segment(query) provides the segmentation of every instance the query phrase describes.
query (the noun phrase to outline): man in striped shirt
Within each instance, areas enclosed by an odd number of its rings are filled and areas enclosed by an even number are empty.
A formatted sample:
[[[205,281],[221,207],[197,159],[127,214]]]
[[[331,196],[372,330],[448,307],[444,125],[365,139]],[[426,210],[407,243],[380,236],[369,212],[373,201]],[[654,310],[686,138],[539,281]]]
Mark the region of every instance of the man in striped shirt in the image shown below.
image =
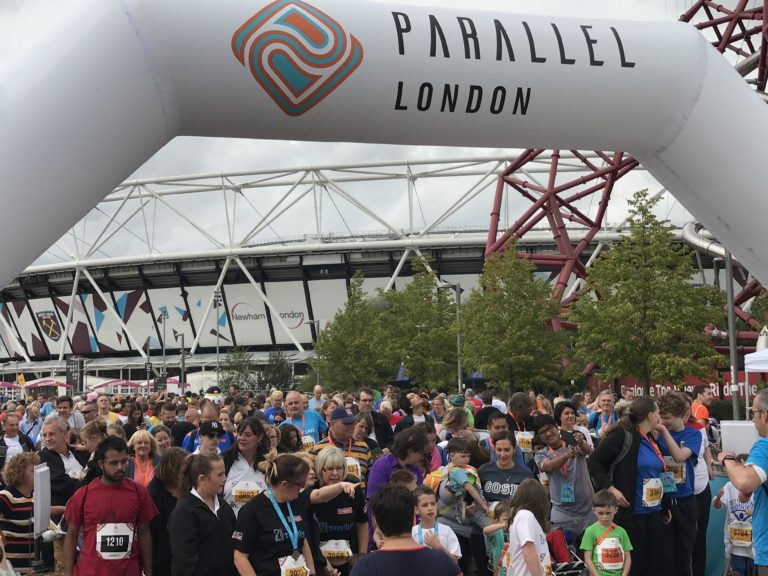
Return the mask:
[[[330,420],[329,433],[328,437],[315,444],[310,454],[313,458],[325,447],[334,446],[340,448],[345,452],[346,460],[345,476],[353,476],[359,481],[365,481],[371,461],[372,456],[370,450],[365,442],[356,441],[352,438],[355,426],[356,418],[343,407],[339,406],[333,410]]]

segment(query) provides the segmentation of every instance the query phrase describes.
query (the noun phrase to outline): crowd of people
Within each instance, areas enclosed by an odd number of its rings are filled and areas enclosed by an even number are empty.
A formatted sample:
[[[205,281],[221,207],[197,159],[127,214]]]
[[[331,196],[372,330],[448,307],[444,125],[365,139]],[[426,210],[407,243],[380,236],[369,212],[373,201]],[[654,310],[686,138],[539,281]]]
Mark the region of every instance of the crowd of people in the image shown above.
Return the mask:
[[[275,390],[267,396],[232,387],[225,396],[154,394],[147,397],[97,396],[48,398],[43,394],[25,403],[8,402],[2,412],[0,522],[5,556],[19,574],[32,572],[34,558],[32,515],[35,464],[46,463],[50,471],[51,532],[38,543],[44,560],[60,575],[123,575],[359,576],[395,574],[550,576],[564,566],[594,576],[662,575],[704,576],[706,563],[706,536],[710,507],[727,509],[724,544],[733,575],[768,574],[768,531],[766,527],[768,445],[761,439],[749,455],[723,452],[717,456],[731,481],[712,498],[709,485],[714,473],[707,407],[713,398],[708,386],[695,386],[692,396],[678,390],[656,398],[626,393],[617,401],[612,392],[561,394],[551,401],[533,392],[514,392],[506,402],[492,390],[449,395],[415,389],[326,393],[317,385],[312,394]],[[768,435],[768,390],[754,400],[752,417],[760,437]]]

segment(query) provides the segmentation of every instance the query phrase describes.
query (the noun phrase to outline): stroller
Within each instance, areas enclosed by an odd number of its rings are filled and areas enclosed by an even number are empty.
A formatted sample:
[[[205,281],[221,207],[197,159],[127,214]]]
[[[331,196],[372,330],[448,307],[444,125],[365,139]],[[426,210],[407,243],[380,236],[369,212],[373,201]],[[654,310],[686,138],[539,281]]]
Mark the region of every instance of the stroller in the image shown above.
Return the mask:
[[[562,530],[556,529],[547,534],[547,538],[552,564],[552,576],[588,576],[589,572],[585,564],[581,559],[575,546],[567,543],[566,535]]]

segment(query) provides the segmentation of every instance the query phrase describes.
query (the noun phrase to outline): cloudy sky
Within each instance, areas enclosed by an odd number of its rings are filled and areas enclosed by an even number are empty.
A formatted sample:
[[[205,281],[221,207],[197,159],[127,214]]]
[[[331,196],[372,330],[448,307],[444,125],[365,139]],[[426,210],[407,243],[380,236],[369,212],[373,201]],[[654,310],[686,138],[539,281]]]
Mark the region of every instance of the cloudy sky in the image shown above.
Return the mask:
[[[154,178],[174,175],[222,172],[377,161],[414,160],[479,156],[515,156],[515,150],[377,145],[345,143],[280,142],[236,139],[183,137],[173,140],[136,171],[131,178]],[[579,0],[472,0],[472,8],[556,15],[568,15],[654,21],[674,19],[692,3],[688,0]],[[0,0],[0,71],[19,51],[32,45],[56,20],[67,0]],[[161,204],[156,212],[147,214],[148,228],[156,221],[154,251],[167,253],[211,247],[203,236],[192,232]],[[344,204],[326,197],[322,233],[383,228]],[[201,195],[193,199],[175,200],[191,217],[202,221],[206,230],[217,234],[225,224],[221,195]],[[417,190],[425,222],[435,217],[470,184],[466,178],[452,185],[457,189],[447,192],[443,182],[424,182]],[[397,226],[403,226],[407,217],[407,198],[404,185],[399,185],[390,199],[383,187],[367,187],[378,190],[366,202]],[[277,223],[262,234],[260,238],[284,237],[313,232],[312,200],[310,195],[298,204],[292,218]],[[646,186],[654,192],[660,188],[648,174],[638,171],[623,180],[616,193],[608,217],[609,221],[618,223],[625,215],[623,200],[635,190]],[[136,217],[129,225],[133,233],[119,236],[103,247],[102,256],[147,253],[147,245],[137,239],[144,236],[146,228]],[[445,224],[451,226],[488,226],[492,190],[486,191]],[[277,189],[250,193],[235,228],[238,232],[250,229],[254,222],[283,191]],[[76,229],[78,235],[91,238],[117,206],[112,204],[92,213]],[[687,213],[671,198],[665,198],[659,209],[661,215],[678,223],[688,218]],[[429,4],[453,7],[467,6],[467,0],[433,0]],[[84,251],[84,245],[77,247],[70,236],[61,242],[71,252]],[[37,263],[57,262],[58,257],[47,253]],[[53,253],[66,257],[61,249],[53,249]],[[125,209],[128,214],[132,209],[129,202]]]

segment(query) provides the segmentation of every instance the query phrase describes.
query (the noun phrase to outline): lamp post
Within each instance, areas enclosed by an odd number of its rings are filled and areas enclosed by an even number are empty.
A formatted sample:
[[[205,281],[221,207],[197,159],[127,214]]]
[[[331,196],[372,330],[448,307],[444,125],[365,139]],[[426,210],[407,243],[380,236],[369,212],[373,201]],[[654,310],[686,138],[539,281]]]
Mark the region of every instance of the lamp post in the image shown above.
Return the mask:
[[[456,329],[457,369],[457,390],[460,395],[463,391],[461,356],[461,340],[460,317],[461,295],[462,291],[460,283],[440,282],[436,285],[438,289],[447,288],[454,290],[456,309]]]
[[[222,297],[220,288],[216,288],[214,292],[214,301],[216,320],[216,386],[218,387],[219,383],[220,361],[220,341],[219,336],[220,332],[219,327],[219,309]]]
[[[162,352],[162,376],[165,377],[167,376],[166,363],[166,327],[169,316],[167,309],[161,309],[161,316],[163,320],[163,329]]]
[[[305,319],[305,322],[310,323],[314,326],[315,330],[315,347],[319,338],[320,324],[320,320],[314,319]],[[320,385],[321,381],[320,380],[320,375],[319,364],[315,367],[316,377],[316,385]],[[316,357],[317,359],[317,353],[315,353]]]
[[[185,336],[184,333],[175,333],[175,341],[179,342],[178,341],[180,337],[181,341],[180,362],[180,383],[181,395],[185,394],[184,393],[185,379],[185,347],[184,341]]]

